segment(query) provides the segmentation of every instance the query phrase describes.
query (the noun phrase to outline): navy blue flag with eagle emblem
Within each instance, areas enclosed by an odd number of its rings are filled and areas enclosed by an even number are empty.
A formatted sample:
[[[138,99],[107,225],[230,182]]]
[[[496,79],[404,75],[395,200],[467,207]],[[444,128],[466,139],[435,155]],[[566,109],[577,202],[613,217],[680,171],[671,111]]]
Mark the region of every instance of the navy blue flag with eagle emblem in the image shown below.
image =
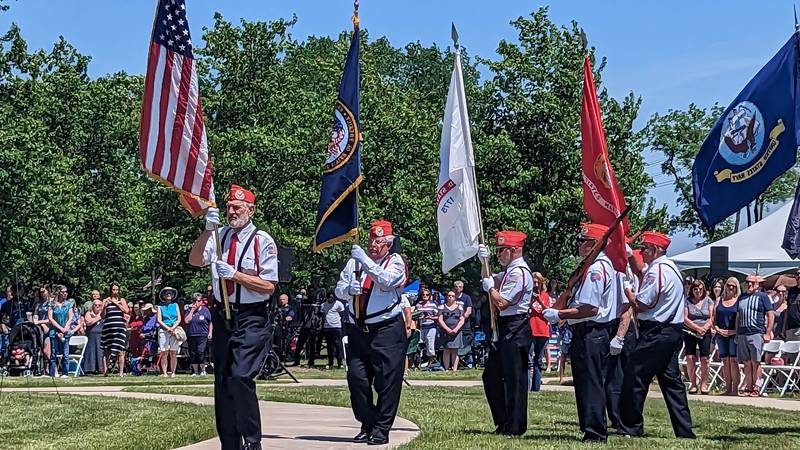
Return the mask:
[[[337,99],[334,106],[333,125],[327,151],[327,158],[323,169],[321,193],[317,212],[313,251],[318,251],[357,235],[358,227],[358,198],[357,189],[362,180],[360,157],[361,137],[359,119],[360,72],[359,63],[360,31],[356,24],[353,32]]]
[[[702,146],[694,162],[692,172],[695,207],[705,225],[711,227],[722,221],[749,203],[759,195],[778,177],[793,166],[796,161],[800,113],[797,95],[798,83],[798,33],[794,33],[788,41],[745,87],[717,121]]]

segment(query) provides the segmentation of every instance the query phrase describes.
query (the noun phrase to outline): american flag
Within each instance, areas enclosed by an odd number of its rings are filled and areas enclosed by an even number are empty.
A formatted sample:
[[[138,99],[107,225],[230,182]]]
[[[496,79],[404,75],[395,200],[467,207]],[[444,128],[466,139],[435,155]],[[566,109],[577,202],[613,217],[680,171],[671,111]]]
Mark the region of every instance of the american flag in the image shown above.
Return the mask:
[[[211,169],[192,44],[186,12],[186,0],[159,0],[150,45],[141,118],[140,141],[140,154],[144,170],[151,176],[180,193],[181,202],[195,217],[211,206],[215,206]]]

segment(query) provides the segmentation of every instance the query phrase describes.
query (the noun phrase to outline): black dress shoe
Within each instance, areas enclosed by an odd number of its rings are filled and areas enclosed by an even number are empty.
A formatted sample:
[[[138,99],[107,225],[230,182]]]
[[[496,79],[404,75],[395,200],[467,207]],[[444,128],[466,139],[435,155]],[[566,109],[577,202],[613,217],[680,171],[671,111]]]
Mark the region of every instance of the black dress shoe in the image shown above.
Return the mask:
[[[356,435],[353,439],[354,444],[355,443],[367,443],[370,438],[370,434],[366,432],[362,431]]]
[[[243,450],[262,450],[262,447],[260,442],[245,442],[243,446]]]
[[[389,441],[388,437],[384,437],[376,435],[371,435],[368,440],[367,443],[369,445],[384,445],[389,443]]]

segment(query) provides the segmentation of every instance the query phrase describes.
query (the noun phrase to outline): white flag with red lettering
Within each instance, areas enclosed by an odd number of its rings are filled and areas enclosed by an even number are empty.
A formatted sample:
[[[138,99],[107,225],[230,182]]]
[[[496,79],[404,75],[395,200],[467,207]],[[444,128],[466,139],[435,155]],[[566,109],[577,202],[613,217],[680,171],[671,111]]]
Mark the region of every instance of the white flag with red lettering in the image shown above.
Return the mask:
[[[460,49],[457,48],[444,116],[440,149],[440,168],[437,195],[437,218],[440,246],[442,254],[442,268],[445,273],[464,261],[476,255],[480,236],[480,217],[478,209],[477,186],[474,176],[474,160],[461,64]]]

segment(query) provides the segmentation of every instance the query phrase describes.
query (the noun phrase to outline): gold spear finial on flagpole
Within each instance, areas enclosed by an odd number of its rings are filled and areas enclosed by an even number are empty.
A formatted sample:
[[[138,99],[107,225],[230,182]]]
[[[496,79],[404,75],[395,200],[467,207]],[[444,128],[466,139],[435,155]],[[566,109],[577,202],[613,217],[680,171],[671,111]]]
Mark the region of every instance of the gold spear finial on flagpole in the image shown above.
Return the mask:
[[[359,0],[354,0],[354,11],[352,19],[353,23],[354,29],[358,27],[360,23],[359,14]]]

